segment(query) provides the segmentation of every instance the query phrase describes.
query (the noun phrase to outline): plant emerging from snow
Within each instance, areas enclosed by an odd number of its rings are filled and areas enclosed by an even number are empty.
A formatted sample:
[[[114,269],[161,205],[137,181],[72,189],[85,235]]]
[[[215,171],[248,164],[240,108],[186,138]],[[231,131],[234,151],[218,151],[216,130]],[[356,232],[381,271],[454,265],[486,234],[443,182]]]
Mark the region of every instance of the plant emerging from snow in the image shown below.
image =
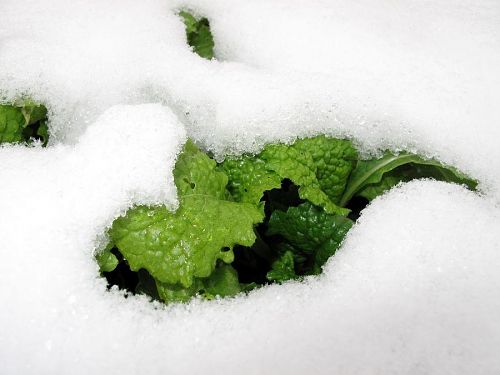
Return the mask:
[[[173,173],[180,204],[174,213],[165,206],[136,206],[115,221],[109,231],[110,244],[96,255],[100,269],[111,284],[167,302],[185,302],[198,294],[207,298],[231,296],[271,282],[283,282],[321,273],[322,267],[337,250],[362,209],[367,203],[400,183],[419,178],[429,178],[466,185],[474,190],[477,183],[452,167],[409,153],[388,153],[377,159],[361,160],[351,141],[322,136],[297,140],[292,144],[269,144],[259,154],[227,159],[219,164],[189,140],[179,156]],[[45,145],[48,141],[46,108],[27,100],[15,104],[0,106],[0,142],[29,142],[39,139]],[[186,26],[187,39],[194,52],[207,59],[213,58],[213,39],[206,18],[197,19],[187,12],[180,12]]]

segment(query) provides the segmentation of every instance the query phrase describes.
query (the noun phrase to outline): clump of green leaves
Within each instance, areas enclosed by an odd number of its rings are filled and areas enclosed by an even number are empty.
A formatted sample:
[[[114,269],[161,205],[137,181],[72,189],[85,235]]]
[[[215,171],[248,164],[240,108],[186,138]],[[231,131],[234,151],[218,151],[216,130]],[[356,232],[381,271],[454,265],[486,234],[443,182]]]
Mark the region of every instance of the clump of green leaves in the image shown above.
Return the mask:
[[[429,178],[463,184],[474,190],[477,183],[455,169],[432,160],[408,153],[395,154],[387,152],[380,158],[362,160],[351,141],[322,136],[297,140],[294,144],[268,144],[259,154],[230,158],[219,164],[188,140],[173,172],[181,206],[174,213],[163,206],[150,207],[139,206],[129,210],[125,216],[116,220],[109,231],[110,245],[96,256],[101,271],[107,278],[109,283],[166,302],[185,302],[196,296],[207,298],[232,296],[272,282],[280,283],[321,273],[323,266],[336,251],[366,204],[397,184],[417,178]],[[188,44],[202,57],[212,60],[214,44],[207,18],[198,19],[184,11],[179,13],[185,24]]]
[[[23,100],[12,104],[8,104],[0,105],[0,143],[18,143],[22,142],[29,143],[35,140],[39,140],[45,146],[48,140],[47,113],[47,109],[42,105],[33,102],[29,100]]]
[[[258,203],[262,196],[263,191],[279,188],[282,180],[287,179],[297,186],[299,197],[323,208],[328,213],[345,215],[350,211],[339,206],[340,193],[345,185],[357,159],[357,153],[349,141],[340,140],[321,136],[313,138],[300,140],[292,145],[276,144],[269,145],[258,155],[236,160],[228,160],[222,164],[222,169],[228,174],[230,181],[229,190],[236,199],[252,203]]]
[[[251,246],[255,240],[254,226],[263,220],[264,214],[261,207],[248,203],[235,201],[227,190],[228,179],[226,174],[217,169],[216,162],[196,147],[192,142],[188,142],[178,159],[174,173],[180,204],[176,212],[172,212],[163,206],[152,207],[140,206],[129,211],[126,216],[116,220],[109,233],[112,241],[126,260],[131,270],[136,271],[144,268],[155,281],[160,296],[164,301],[183,300],[204,290],[229,289],[228,283],[234,281],[233,272],[230,267],[224,266],[234,261],[233,245]],[[101,261],[101,267],[109,268],[109,254]],[[230,290],[238,289],[233,286]]]
[[[144,293],[165,302],[184,302],[197,295],[207,298],[230,296],[272,282],[283,282],[321,273],[322,267],[338,249],[362,208],[352,203],[360,198],[367,203],[398,183],[424,177],[464,184],[473,190],[477,183],[455,169],[438,162],[407,153],[395,154],[387,153],[381,158],[362,160],[350,141],[321,136],[298,140],[292,144],[268,144],[259,154],[230,158],[218,164],[189,140],[178,159],[173,173],[181,205],[174,213],[163,206],[139,206],[129,210],[125,216],[116,220],[109,231],[111,244],[96,256],[103,273],[110,280],[137,293]]]

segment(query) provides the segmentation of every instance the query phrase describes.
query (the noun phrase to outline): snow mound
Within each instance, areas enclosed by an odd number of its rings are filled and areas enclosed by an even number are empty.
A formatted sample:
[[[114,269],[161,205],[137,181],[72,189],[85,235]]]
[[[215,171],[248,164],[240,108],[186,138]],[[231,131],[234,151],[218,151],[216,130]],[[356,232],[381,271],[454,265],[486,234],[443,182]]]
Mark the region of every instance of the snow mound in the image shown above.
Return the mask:
[[[159,105],[147,104],[135,107],[117,106],[108,110],[87,131],[75,147],[60,145],[48,149],[13,146],[0,148],[1,213],[0,218],[0,247],[3,260],[0,275],[0,296],[7,302],[1,310],[0,359],[2,373],[24,373],[30,369],[36,373],[48,371],[51,359],[51,346],[64,343],[70,338],[73,325],[86,317],[79,311],[82,298],[97,284],[103,289],[105,283],[101,280],[97,281],[98,269],[93,256],[93,251],[108,225],[134,203],[151,204],[161,202],[171,207],[176,205],[172,171],[176,156],[185,140],[185,132],[171,111]],[[97,302],[87,299],[84,303],[88,308]],[[57,365],[53,370],[66,372]]]
[[[500,206],[499,92],[500,88],[500,2],[485,0],[414,2],[371,1],[225,0],[109,0],[105,2],[2,0],[0,4],[0,100],[7,102],[25,94],[49,106],[51,144],[48,148],[11,146],[0,147],[0,299],[0,370],[1,374],[108,373],[368,373],[483,374],[499,372],[500,316]],[[481,196],[456,186],[422,180],[395,189],[369,206],[321,277],[258,290],[245,297],[213,302],[195,301],[185,306],[159,306],[139,297],[125,297],[118,291],[107,292],[92,255],[102,244],[106,226],[133,204],[163,203],[174,209],[177,203],[172,174],[175,158],[188,136],[219,157],[260,149],[264,143],[320,133],[351,138],[367,155],[384,149],[416,151],[454,165],[480,180]],[[183,8],[208,17],[214,33],[217,60],[204,61],[189,50],[182,23],[175,12]]]

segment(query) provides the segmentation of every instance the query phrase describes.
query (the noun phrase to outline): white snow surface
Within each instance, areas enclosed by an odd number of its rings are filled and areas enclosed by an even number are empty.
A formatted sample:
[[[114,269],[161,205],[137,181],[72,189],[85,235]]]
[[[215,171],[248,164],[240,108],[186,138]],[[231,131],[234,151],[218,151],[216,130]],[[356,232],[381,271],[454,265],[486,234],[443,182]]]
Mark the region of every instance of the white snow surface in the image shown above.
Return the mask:
[[[245,0],[141,0],[71,1],[0,0],[0,99],[7,102],[24,95],[47,104],[50,112],[51,143],[48,148],[5,145],[0,150],[0,374],[185,374],[190,373],[295,374],[492,374],[500,372],[500,193],[500,2],[484,0],[436,1]],[[92,254],[104,243],[106,226],[135,203],[163,203],[174,209],[177,203],[172,174],[175,158],[188,136],[218,156],[256,151],[265,143],[321,133],[351,138],[366,156],[384,149],[412,151],[450,163],[480,180],[480,194],[458,186],[426,180],[406,184],[375,200],[364,212],[321,277],[269,287],[233,299],[168,306],[107,290]],[[181,8],[209,17],[214,35],[217,60],[207,61],[195,55],[187,45],[183,26],[176,13]]]

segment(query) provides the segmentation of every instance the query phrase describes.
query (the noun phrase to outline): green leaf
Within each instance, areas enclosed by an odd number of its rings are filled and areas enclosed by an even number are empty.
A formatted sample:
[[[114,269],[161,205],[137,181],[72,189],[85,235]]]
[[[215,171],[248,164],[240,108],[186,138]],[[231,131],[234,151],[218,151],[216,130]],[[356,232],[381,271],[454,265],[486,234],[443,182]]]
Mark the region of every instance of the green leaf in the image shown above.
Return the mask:
[[[104,250],[96,254],[96,259],[99,266],[101,272],[110,272],[114,270],[117,266],[119,262],[115,255],[111,252],[112,246],[111,242]]]
[[[258,156],[244,156],[238,159],[228,159],[221,164],[221,168],[229,177],[228,189],[236,200],[258,204],[264,192],[281,186],[281,180],[288,179],[299,187],[298,193],[301,198],[324,208],[326,212],[344,215],[349,213],[348,209],[342,208],[333,202],[323,189],[322,186],[331,193],[333,198],[338,199],[339,191],[343,189],[348,176],[352,169],[354,152],[348,141],[340,141],[323,137],[319,137],[308,140],[303,140],[291,145],[275,144],[267,145]],[[330,171],[337,174],[333,176],[329,175]]]
[[[304,153],[310,153],[316,168],[316,176],[322,189],[335,204],[339,203],[350,175],[356,164],[358,157],[357,152],[350,141],[323,136],[312,137],[299,140],[293,146]]]
[[[195,279],[192,284],[188,287],[184,286],[180,284],[175,284],[163,283],[157,280],[156,281],[156,285],[158,294],[160,299],[166,303],[179,302],[187,302],[193,297],[197,295],[199,291],[203,289],[203,284],[199,279]]]
[[[187,197],[196,196],[194,197],[207,196],[222,199],[226,199],[226,187],[228,183],[228,178],[226,174],[216,169],[216,162],[199,149],[192,141],[188,140],[184,146],[183,150],[179,156],[174,169],[173,173],[178,195],[181,200]]]
[[[309,254],[300,249],[293,246],[289,243],[285,241],[277,244],[273,246],[276,251],[282,256],[288,251],[293,254],[294,266],[295,272],[299,275],[307,274],[310,267],[311,254]]]
[[[194,33],[197,31],[197,20],[194,16],[189,13],[185,11],[181,11],[180,13],[179,11],[179,16],[181,16],[185,25],[187,35]]]
[[[23,141],[23,130],[26,125],[26,121],[21,108],[9,105],[0,105],[0,143],[7,142],[11,143],[15,142],[19,142]]]
[[[247,157],[249,156],[238,159],[227,159],[222,164],[222,169],[228,176],[229,180],[228,189],[236,201],[251,203],[257,205],[259,204],[264,192],[273,189],[280,187],[282,178],[268,167],[266,161],[257,157]]]
[[[182,10],[179,14],[182,18],[185,25],[188,44],[193,48],[193,51],[203,58],[210,59],[214,58],[214,43],[208,20],[205,18],[197,19],[192,15]]]
[[[322,189],[316,175],[316,165],[312,156],[309,152],[305,152],[292,146],[277,144],[266,146],[260,156],[266,163],[268,169],[274,171],[282,179],[288,178],[299,187],[299,195],[301,199],[307,200],[315,205],[323,207],[325,211],[330,213],[347,214],[349,211],[334,204]]]
[[[242,291],[238,279],[237,272],[229,265],[222,265],[216,268],[210,277],[206,278],[195,279],[191,286],[185,287],[179,284],[174,285],[156,281],[159,298],[166,302],[186,302],[196,295],[201,295],[208,299],[212,299],[216,297],[226,297],[233,296]]]
[[[241,289],[238,278],[238,275],[235,269],[229,265],[223,265],[216,268],[213,274],[207,279],[203,280],[205,295],[207,297],[209,296],[214,297],[218,296],[222,297],[233,296],[239,293]]]
[[[268,226],[268,235],[280,235],[286,239],[293,247],[313,257],[313,273],[319,273],[325,262],[336,252],[353,223],[350,219],[340,215],[332,215],[327,213],[323,210],[308,203],[304,203],[296,207],[290,207],[287,212],[279,211],[274,211],[270,218]]]
[[[473,190],[477,186],[477,182],[471,179],[453,167],[447,166],[433,159],[425,159],[416,155],[403,152],[397,155],[386,153],[383,157],[374,160],[358,161],[356,168],[353,171],[348,182],[340,203],[343,206],[347,204],[351,198],[357,195],[363,196],[370,200],[381,194],[401,181],[408,181],[412,179],[419,178],[428,177],[443,181],[464,184]]]
[[[283,255],[272,264],[272,269],[267,274],[267,279],[271,281],[275,281],[281,283],[298,277],[295,271],[294,266],[294,254],[290,251],[286,251]]]
[[[179,284],[184,288],[190,288],[197,278],[206,278],[212,273],[218,260],[229,263],[235,258],[232,249],[235,244],[251,246],[255,240],[254,226],[263,220],[263,210],[251,204],[228,201],[226,191],[227,175],[215,169],[216,163],[196,147],[192,142],[188,142],[178,159],[174,173],[175,182],[178,190],[180,205],[176,212],[172,212],[163,206],[153,207],[139,206],[128,211],[126,216],[116,219],[110,231],[110,237],[128,262],[130,268],[134,271],[144,268],[159,282],[169,284]]]

